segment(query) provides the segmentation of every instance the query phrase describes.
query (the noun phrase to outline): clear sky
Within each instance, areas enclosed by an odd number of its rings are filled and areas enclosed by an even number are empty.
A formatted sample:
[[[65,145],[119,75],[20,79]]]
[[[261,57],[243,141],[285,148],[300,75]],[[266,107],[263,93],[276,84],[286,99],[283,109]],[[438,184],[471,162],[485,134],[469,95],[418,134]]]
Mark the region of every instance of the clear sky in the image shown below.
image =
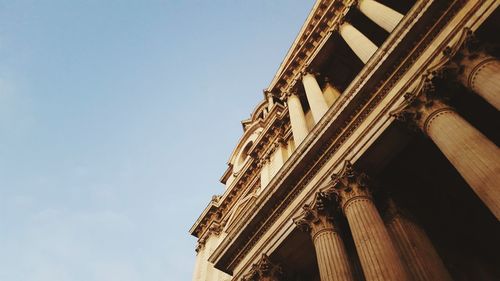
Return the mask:
[[[190,280],[194,264],[196,239],[187,232],[213,195],[223,193],[223,186],[217,181],[225,170],[228,157],[242,132],[240,120],[246,119],[257,104],[313,5],[313,0],[68,0],[0,0],[0,281],[123,281]]]

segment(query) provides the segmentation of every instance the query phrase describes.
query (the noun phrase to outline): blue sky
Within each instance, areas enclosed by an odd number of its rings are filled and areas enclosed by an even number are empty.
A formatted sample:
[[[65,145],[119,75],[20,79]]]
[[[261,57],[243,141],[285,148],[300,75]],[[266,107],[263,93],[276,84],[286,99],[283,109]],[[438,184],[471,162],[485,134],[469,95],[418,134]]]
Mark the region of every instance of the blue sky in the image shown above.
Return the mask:
[[[313,4],[314,0],[212,0],[198,1],[136,0],[0,0],[0,281],[123,281],[190,280],[195,258],[195,239],[188,234],[188,230],[213,195],[223,193],[223,186],[217,181],[225,170],[227,160],[242,131],[240,121],[248,117],[270,81]]]

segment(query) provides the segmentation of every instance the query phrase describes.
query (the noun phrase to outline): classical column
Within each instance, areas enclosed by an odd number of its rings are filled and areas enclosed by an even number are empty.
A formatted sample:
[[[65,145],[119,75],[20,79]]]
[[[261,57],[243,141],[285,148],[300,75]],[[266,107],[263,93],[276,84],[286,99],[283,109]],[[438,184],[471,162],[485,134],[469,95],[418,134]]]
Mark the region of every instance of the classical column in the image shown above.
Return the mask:
[[[378,48],[373,42],[348,22],[344,22],[339,28],[339,32],[342,37],[353,51],[361,60],[364,64],[368,61]]]
[[[266,254],[262,254],[261,259],[257,263],[253,264],[249,272],[242,277],[240,281],[277,281],[281,280],[282,270],[280,266],[272,262]]]
[[[459,75],[459,79],[461,83],[478,94],[492,105],[498,110],[500,110],[500,60],[489,55],[483,52],[474,52],[470,53],[466,52],[459,64],[461,67],[461,72]]]
[[[305,91],[307,99],[311,109],[311,111],[315,124],[319,122],[319,121],[329,108],[323,95],[323,93],[315,77],[312,73],[305,73],[302,77],[302,81]]]
[[[403,17],[403,15],[396,11],[376,1],[372,0],[358,0],[358,9],[369,18],[376,23],[381,27],[390,33],[397,25]]]
[[[325,193],[316,193],[314,201],[311,205],[305,205],[301,214],[293,220],[298,227],[303,230],[309,232],[312,238],[316,253],[321,281],[337,281],[354,280],[353,274],[347,253],[343,242],[333,223],[332,212],[332,203]]]
[[[393,200],[389,200],[388,207],[385,218],[388,230],[412,276],[415,281],[453,281],[447,270],[443,262],[436,251],[432,243],[425,232],[412,218],[399,208],[395,204]]]
[[[340,91],[335,88],[326,77],[325,80],[325,86],[323,91],[323,95],[329,107],[339,98],[341,94]]]
[[[332,177],[333,181],[333,186],[330,191],[338,196],[344,213],[347,219],[360,260],[365,277],[367,281],[401,281],[410,280],[405,267],[395,247],[380,215],[373,201],[370,192],[367,187],[365,174],[357,174],[352,168],[350,163],[346,161],[341,173]]]
[[[299,98],[296,93],[292,93],[288,95],[287,101],[292,131],[296,147],[302,142],[309,133],[303,109]]]
[[[432,140],[465,180],[477,195],[497,218],[500,219],[500,149],[480,132],[465,120],[453,109],[435,97],[435,93],[428,93],[424,92],[418,96],[409,94],[406,101],[401,108],[392,113],[398,119],[416,124]]]

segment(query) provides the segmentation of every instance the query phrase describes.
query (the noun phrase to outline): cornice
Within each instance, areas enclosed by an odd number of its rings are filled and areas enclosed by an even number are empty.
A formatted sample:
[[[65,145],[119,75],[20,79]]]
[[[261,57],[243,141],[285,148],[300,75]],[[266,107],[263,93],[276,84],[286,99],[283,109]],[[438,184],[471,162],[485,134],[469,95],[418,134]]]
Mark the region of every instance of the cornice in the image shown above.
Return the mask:
[[[200,232],[204,225],[207,224],[207,218],[216,211],[217,211],[219,205],[219,201],[218,196],[214,195],[210,201],[196,221],[189,231],[190,234],[196,237],[201,237]]]

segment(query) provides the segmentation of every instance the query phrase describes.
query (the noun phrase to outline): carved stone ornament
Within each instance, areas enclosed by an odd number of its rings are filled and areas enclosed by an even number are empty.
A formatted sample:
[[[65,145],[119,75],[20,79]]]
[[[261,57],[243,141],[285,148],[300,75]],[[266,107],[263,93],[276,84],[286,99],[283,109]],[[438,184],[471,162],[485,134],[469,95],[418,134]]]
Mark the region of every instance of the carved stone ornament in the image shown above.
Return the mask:
[[[355,199],[359,199],[361,198],[371,200],[372,196],[370,191],[368,188],[368,184],[369,178],[365,173],[361,173],[355,170],[349,160],[346,160],[342,169],[339,174],[333,174],[331,178],[332,178],[332,187],[325,191],[331,194],[336,195],[341,204],[343,210]]]
[[[419,128],[426,133],[430,118],[441,112],[453,112],[452,108],[446,105],[446,101],[449,100],[451,93],[458,92],[453,89],[458,86],[457,79],[464,69],[463,63],[465,55],[468,59],[472,59],[477,55],[480,50],[479,45],[472,31],[468,28],[464,28],[460,38],[451,46],[446,47],[443,51],[441,58],[434,63],[423,75],[418,85],[410,92],[404,95],[404,102],[395,110],[390,113],[390,115],[407,124],[410,128],[415,129]],[[440,89],[446,88],[446,91]]]
[[[428,70],[423,76],[422,80],[412,92],[409,92],[404,95],[404,100],[401,105],[390,113],[390,116],[394,117],[399,121],[406,123],[412,129],[420,129],[427,133],[428,126],[434,117],[441,112],[451,112],[455,111],[451,107],[446,105],[446,101],[450,98],[441,93],[448,93],[452,91],[436,91],[436,85],[442,77],[442,71]]]
[[[253,264],[250,270],[247,274],[242,277],[241,281],[277,281],[281,280],[282,270],[280,266],[273,263],[267,255],[263,254],[260,260],[255,264]]]
[[[451,46],[446,47],[443,53],[445,59],[442,60],[448,60],[448,65],[444,66],[458,72],[454,74],[460,75],[464,69],[464,64],[475,59],[479,56],[484,53],[490,53],[489,46],[481,43],[477,38],[474,33],[469,27],[465,27],[462,32],[460,38]]]
[[[293,219],[293,221],[297,226],[300,229],[307,232],[310,232],[314,239],[316,234],[324,230],[334,230],[333,220],[334,204],[331,194],[323,192],[316,192],[314,200],[312,204],[305,204],[302,209],[303,209],[300,215]]]

